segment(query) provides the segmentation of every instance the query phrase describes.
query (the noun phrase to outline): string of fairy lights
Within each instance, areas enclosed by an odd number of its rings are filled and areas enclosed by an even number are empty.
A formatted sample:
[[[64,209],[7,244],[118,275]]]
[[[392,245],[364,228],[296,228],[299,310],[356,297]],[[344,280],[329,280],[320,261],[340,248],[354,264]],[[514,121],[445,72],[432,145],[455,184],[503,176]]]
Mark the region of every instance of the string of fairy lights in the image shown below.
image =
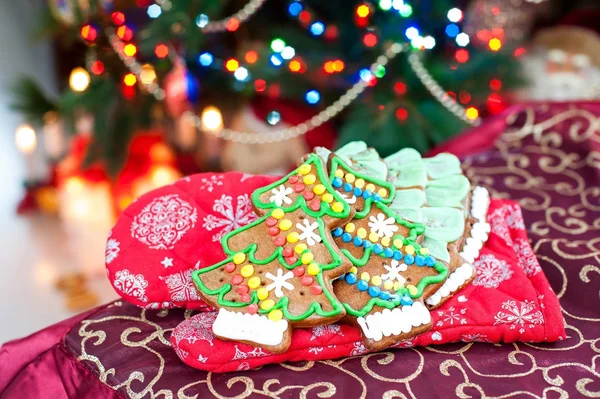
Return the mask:
[[[248,143],[260,143],[286,140],[301,135],[335,117],[348,106],[377,79],[385,76],[385,65],[400,52],[409,52],[409,64],[426,89],[450,112],[468,124],[475,125],[480,124],[479,111],[474,107],[467,108],[460,104],[466,102],[443,89],[427,70],[421,61],[423,51],[435,48],[436,42],[432,36],[422,34],[416,26],[409,26],[404,33],[408,42],[404,44],[396,43],[389,45],[370,67],[361,69],[358,74],[359,80],[336,101],[309,120],[292,127],[254,134],[226,129],[190,112],[183,115],[199,130],[227,140]],[[140,64],[136,59],[137,47],[131,42],[134,36],[131,28],[125,24],[125,15],[117,10],[110,15],[114,26],[108,26],[103,30],[113,48],[130,72],[123,77],[124,94],[136,92],[134,88],[138,83],[150,94],[161,102],[165,97],[165,90],[157,83],[156,74],[151,64]],[[217,21],[212,21],[204,14],[199,14],[194,22],[205,33],[231,32],[237,30],[241,24],[249,20],[264,4],[267,0],[250,0],[236,13]],[[222,66],[237,82],[246,83],[253,79],[248,67],[258,60],[258,52],[250,49],[244,56],[245,65],[235,58],[217,59],[211,52],[203,52],[198,55],[198,64],[204,67]],[[333,24],[325,24],[300,0],[291,0],[286,11],[314,36],[321,36],[330,40],[338,37],[337,27]],[[295,49],[280,38],[274,38],[270,44],[270,64],[277,68],[285,64],[292,73],[304,73],[307,67],[301,57],[296,54]],[[454,39],[459,48],[454,55],[458,63],[468,62],[469,54],[465,48],[470,42],[470,36],[461,31],[458,24],[463,18],[463,12],[456,7],[447,12],[448,24],[445,30],[446,35]],[[403,0],[379,0],[378,5],[382,11],[394,11],[406,18],[412,15],[412,7]],[[370,4],[364,3],[356,6],[354,23],[360,27],[366,27],[373,8]],[[157,18],[172,7],[171,0],[158,0],[147,8],[149,18]],[[86,69],[80,68],[71,75],[71,87],[78,92],[86,89]],[[167,44],[158,44],[153,51],[158,59],[169,57],[173,60],[179,58]],[[340,73],[346,68],[343,60],[331,60],[324,63],[323,68],[327,74]],[[87,42],[93,42],[99,34],[95,28],[86,23],[81,29],[81,35]],[[322,95],[315,89],[305,92],[304,99],[310,105],[319,104]],[[366,29],[362,42],[367,48],[377,45],[378,36]],[[101,61],[95,60],[88,64],[88,69],[95,74],[101,74],[104,69]],[[264,79],[256,79],[252,81],[257,92],[265,91],[268,85]],[[488,43],[491,51],[498,51],[502,45],[501,40],[493,36]],[[397,91],[404,84],[399,82],[393,87]],[[400,112],[396,114],[402,121],[406,116]]]

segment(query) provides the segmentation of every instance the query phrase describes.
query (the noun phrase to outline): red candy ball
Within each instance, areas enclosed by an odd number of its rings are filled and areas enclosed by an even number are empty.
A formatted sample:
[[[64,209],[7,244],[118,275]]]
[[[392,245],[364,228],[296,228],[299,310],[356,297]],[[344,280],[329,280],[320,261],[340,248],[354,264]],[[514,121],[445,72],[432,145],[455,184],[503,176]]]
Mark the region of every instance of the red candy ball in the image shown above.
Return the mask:
[[[314,192],[310,191],[306,191],[303,193],[303,197],[308,201],[312,200],[315,196]]]
[[[269,227],[277,226],[278,220],[273,217],[269,217],[265,220],[265,224]]]
[[[290,248],[286,248],[282,250],[282,255],[286,258],[293,256],[293,250]]]
[[[302,267],[297,267],[293,269],[293,273],[296,277],[300,277],[304,275],[305,271],[306,270]]]
[[[305,286],[309,286],[313,284],[313,280],[314,280],[312,276],[303,276],[301,280],[301,284]]]
[[[251,314],[256,314],[258,310],[258,305],[256,304],[252,304],[248,306],[248,313]]]
[[[298,259],[296,257],[292,256],[287,258],[286,257],[286,262],[290,265],[292,265],[296,263]]]
[[[244,278],[239,274],[234,274],[236,275],[233,275],[231,280],[232,284],[237,285],[241,284],[243,282]]]
[[[230,262],[224,266],[224,270],[228,273],[231,273],[235,271],[236,267],[234,263]]]
[[[249,292],[249,288],[248,286],[244,284],[245,285],[239,285],[236,290],[237,293],[241,295],[247,294]]]
[[[294,184],[298,182],[299,180],[299,176],[295,175],[294,175],[292,176],[288,179],[288,180],[290,184]]]
[[[321,206],[321,202],[320,199],[316,198],[310,202],[309,207],[311,210],[315,211],[319,211]]]
[[[286,243],[287,242],[285,237],[281,236],[279,236],[274,239],[274,244],[277,246],[284,246]]]
[[[304,191],[305,187],[303,183],[298,183],[294,185],[294,191],[299,193],[300,192]]]
[[[271,227],[268,229],[269,235],[274,236],[276,236],[280,233],[280,229],[277,227]]]
[[[240,298],[242,302],[249,302],[251,300],[251,296],[249,294],[245,294],[240,297],[242,298]]]
[[[320,295],[323,291],[321,286],[317,285],[314,285],[310,287],[310,289],[311,293],[315,295]]]

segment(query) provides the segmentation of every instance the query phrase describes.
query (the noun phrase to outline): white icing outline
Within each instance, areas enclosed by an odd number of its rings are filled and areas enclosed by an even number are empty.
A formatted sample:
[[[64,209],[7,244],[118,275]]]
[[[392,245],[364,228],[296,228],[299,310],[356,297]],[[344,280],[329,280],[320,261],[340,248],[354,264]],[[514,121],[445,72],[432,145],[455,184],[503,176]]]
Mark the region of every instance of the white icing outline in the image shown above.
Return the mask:
[[[276,321],[271,321],[268,317],[263,315],[229,311],[224,308],[220,308],[212,327],[213,333],[217,336],[238,341],[250,341],[260,345],[277,346],[283,342],[284,334],[288,328],[288,321],[284,319]]]
[[[478,221],[472,225],[470,236],[466,238],[465,243],[459,255],[468,262],[463,264],[448,277],[440,289],[437,291],[425,301],[429,306],[436,306],[445,298],[453,294],[475,274],[474,261],[479,257],[480,251],[485,243],[488,239],[491,228],[487,221],[487,215],[490,203],[490,196],[488,190],[481,186],[477,186],[472,190],[471,205],[471,215]]]
[[[362,317],[358,317],[357,320],[365,337],[379,342],[384,337],[409,333],[415,327],[431,323],[431,316],[429,310],[420,302],[414,302],[412,305],[397,307],[392,310],[387,309]]]

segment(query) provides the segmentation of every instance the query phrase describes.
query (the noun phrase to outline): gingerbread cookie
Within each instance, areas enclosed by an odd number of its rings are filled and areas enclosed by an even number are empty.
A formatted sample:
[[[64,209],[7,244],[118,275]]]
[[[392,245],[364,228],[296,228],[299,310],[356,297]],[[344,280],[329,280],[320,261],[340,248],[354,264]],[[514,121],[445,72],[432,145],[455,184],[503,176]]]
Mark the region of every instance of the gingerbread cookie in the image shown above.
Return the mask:
[[[408,339],[431,329],[431,317],[424,303],[425,299],[438,289],[447,276],[447,266],[433,257],[419,243],[425,230],[425,225],[404,220],[386,205],[393,201],[394,187],[388,182],[372,178],[355,171],[338,157],[330,156],[329,168],[333,187],[341,193],[356,212],[353,220],[332,231],[336,244],[342,249],[342,253],[351,260],[353,267],[343,278],[334,282],[334,293],[343,303],[348,315],[342,320],[360,327],[365,346],[372,350],[378,350],[391,346],[404,339]]]
[[[284,352],[290,344],[292,327],[309,327],[333,323],[345,315],[345,308],[334,295],[331,282],[347,272],[352,266],[335,244],[330,231],[351,219],[353,215],[351,208],[331,186],[323,162],[314,153],[297,169],[280,180],[255,191],[252,196],[254,207],[261,218],[224,236],[221,244],[228,258],[215,265],[193,272],[193,279],[203,299],[220,310],[212,328],[214,334],[222,339],[239,341],[262,347],[276,353]]]
[[[354,170],[361,174],[381,180],[386,180],[388,173],[388,167],[385,161],[381,158],[376,150],[368,147],[366,143],[362,141],[354,141],[343,146],[335,151],[335,155],[342,159],[348,165]],[[323,147],[316,147],[315,151],[324,161],[328,161],[331,151]]]
[[[422,158],[416,150],[408,148],[386,158],[390,171],[389,178],[396,188],[396,196],[390,207],[409,220],[418,221],[426,225],[425,238],[423,242],[435,257],[448,263],[450,267],[449,276],[438,292],[427,299],[426,304],[432,309],[440,306],[456,292],[475,278],[475,270],[472,264],[487,238],[489,227],[485,221],[485,217],[480,221],[470,216],[469,211],[472,205],[471,186],[469,181],[462,173],[460,160],[452,154],[443,153],[431,158]],[[487,205],[479,198],[477,208],[486,208],[482,211],[487,213],[489,194]],[[476,237],[468,237],[473,228]]]

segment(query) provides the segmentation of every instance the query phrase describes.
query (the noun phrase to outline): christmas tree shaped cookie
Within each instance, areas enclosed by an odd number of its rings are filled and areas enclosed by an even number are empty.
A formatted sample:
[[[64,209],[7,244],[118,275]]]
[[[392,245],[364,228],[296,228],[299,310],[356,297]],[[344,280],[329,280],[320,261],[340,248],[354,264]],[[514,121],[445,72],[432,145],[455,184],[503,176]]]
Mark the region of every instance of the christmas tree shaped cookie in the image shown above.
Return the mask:
[[[414,149],[406,148],[385,159],[390,168],[389,178],[393,183],[397,192],[390,208],[409,219],[420,222],[426,225],[424,244],[429,248],[431,254],[449,264],[449,277],[439,291],[427,299],[426,303],[432,309],[440,306],[457,291],[472,281],[475,276],[475,271],[472,264],[486,240],[490,229],[486,221],[487,208],[489,204],[489,194],[483,187],[476,187],[471,194],[471,183],[462,173],[460,160],[452,154],[443,153],[431,158],[424,158]]]
[[[432,327],[430,314],[423,302],[438,289],[447,276],[447,265],[431,256],[419,243],[425,230],[425,225],[405,220],[386,205],[393,201],[394,191],[390,183],[363,175],[352,169],[338,157],[331,155],[329,164],[333,187],[344,195],[356,212],[353,220],[335,229],[332,233],[343,254],[352,261],[353,267],[343,278],[334,282],[334,293],[343,302],[347,315],[343,320],[360,327],[365,346],[372,350],[379,350],[427,331]]]
[[[345,315],[345,308],[334,295],[331,282],[348,271],[352,265],[341,253],[331,235],[331,230],[342,225],[353,217],[353,210],[332,187],[321,159],[314,153],[293,172],[273,184],[256,190],[252,196],[254,207],[261,217],[253,223],[233,231],[223,237],[222,244],[227,258],[218,264],[193,272],[193,279],[205,301],[219,309],[213,328],[214,334],[223,339],[235,340],[262,347],[277,353],[285,351],[289,347],[292,327],[309,327],[333,323]]]

